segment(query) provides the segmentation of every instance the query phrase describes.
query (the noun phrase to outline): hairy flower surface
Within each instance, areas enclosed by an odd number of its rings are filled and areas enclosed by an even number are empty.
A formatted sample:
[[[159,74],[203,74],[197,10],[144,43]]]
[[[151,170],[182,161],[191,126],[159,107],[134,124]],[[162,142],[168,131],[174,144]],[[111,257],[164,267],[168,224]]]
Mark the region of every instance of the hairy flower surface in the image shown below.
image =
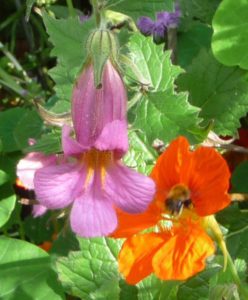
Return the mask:
[[[55,164],[38,170],[35,175],[35,190],[38,200],[45,206],[51,209],[58,209],[71,206],[70,223],[74,232],[84,237],[103,236],[113,232],[117,226],[116,206],[129,213],[136,213],[144,211],[151,201],[155,192],[155,185],[153,180],[128,168],[121,163],[120,159],[128,149],[127,125],[126,116],[126,92],[121,77],[109,60],[104,67],[101,89],[95,89],[94,82],[93,65],[88,65],[82,72],[73,90],[72,109],[72,117],[76,139],[70,136],[72,129],[65,125],[63,129],[62,140],[64,154],[67,161],[59,165]]]
[[[215,250],[214,243],[205,231],[206,220],[213,214],[229,205],[230,199],[228,192],[230,174],[226,163],[220,154],[213,149],[200,147],[194,151],[190,151],[188,141],[182,137],[178,137],[159,158],[151,174],[157,185],[157,193],[154,200],[147,211],[134,217],[119,211],[119,225],[113,237],[128,237],[119,254],[119,270],[125,277],[128,283],[135,284],[153,272],[161,279],[168,280],[184,280],[204,269],[206,258],[213,254]],[[152,227],[156,228],[155,232],[149,233],[141,233],[140,231]]]

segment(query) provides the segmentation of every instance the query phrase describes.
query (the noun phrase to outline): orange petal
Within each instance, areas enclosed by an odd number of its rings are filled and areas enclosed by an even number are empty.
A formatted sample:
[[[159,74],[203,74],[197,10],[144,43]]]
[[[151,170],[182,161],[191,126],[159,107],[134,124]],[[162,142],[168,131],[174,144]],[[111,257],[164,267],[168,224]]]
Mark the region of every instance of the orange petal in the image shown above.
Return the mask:
[[[194,205],[197,214],[201,216],[205,216],[213,214],[224,208],[230,204],[230,198],[228,194],[230,174],[227,164],[223,157],[216,151],[212,148],[200,147],[193,154],[193,171],[190,178],[189,187],[191,191],[191,199]]]
[[[161,280],[184,280],[192,276],[201,271],[205,268],[205,261],[207,257],[213,254],[215,250],[214,243],[201,227],[197,225],[189,224],[186,226],[181,226],[174,230],[174,235],[164,235],[164,245],[158,249],[157,253],[153,256],[152,265],[155,273]]]
[[[156,225],[157,223],[161,218],[161,210],[156,206],[152,203],[149,207],[148,210],[143,213],[139,214],[129,214],[120,210],[121,209],[116,209],[117,213],[118,221],[118,226],[116,230],[110,235],[115,238],[119,238],[128,237],[141,231],[147,229]]]
[[[158,192],[161,194],[162,191],[164,191],[164,196],[166,199],[166,195],[173,186],[180,183],[184,183],[187,178],[183,178],[188,174],[187,170],[190,166],[191,158],[192,154],[189,150],[189,144],[186,138],[182,137],[179,137],[171,143],[169,147],[165,151],[158,159],[157,162],[152,171],[151,176],[155,181],[157,185]]]
[[[134,236],[130,238],[125,241],[119,254],[118,260],[119,266],[119,270],[123,275],[128,283],[133,285],[137,283],[149,275],[153,272],[152,259],[154,255],[163,244],[164,240],[161,234],[152,233],[143,234]]]

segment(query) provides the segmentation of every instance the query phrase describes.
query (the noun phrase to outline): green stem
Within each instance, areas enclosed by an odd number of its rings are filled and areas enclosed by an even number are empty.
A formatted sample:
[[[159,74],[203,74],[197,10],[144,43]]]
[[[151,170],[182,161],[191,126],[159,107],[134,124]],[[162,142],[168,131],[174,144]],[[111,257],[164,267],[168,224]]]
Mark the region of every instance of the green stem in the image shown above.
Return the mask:
[[[91,3],[93,7],[93,12],[95,16],[96,22],[97,27],[99,27],[99,26],[101,22],[101,17],[98,4],[98,0],[91,0]]]
[[[227,251],[227,259],[228,265],[230,269],[232,276],[233,280],[238,287],[241,295],[242,297],[242,299],[248,299],[248,290],[246,286],[242,283],[240,279],[237,271],[233,261],[229,253]]]
[[[69,15],[72,17],[76,16],[76,11],[75,13],[74,7],[72,1],[73,0],[66,0],[67,6],[69,11]]]

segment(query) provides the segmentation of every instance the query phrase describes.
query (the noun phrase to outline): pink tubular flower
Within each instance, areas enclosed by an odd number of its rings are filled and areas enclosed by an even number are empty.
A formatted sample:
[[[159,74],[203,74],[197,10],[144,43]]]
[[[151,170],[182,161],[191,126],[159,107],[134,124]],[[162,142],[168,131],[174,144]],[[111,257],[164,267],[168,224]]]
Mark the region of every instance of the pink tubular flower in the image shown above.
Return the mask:
[[[62,143],[64,152],[67,162],[42,168],[36,172],[34,184],[37,197],[42,204],[50,209],[58,209],[72,205],[70,220],[72,230],[81,236],[88,237],[108,235],[114,231],[117,225],[116,207],[130,213],[136,213],[144,211],[152,200],[155,190],[154,182],[149,178],[134,171],[121,164],[119,160],[128,149],[126,110],[126,92],[122,80],[110,61],[107,62],[104,68],[101,89],[96,89],[94,85],[93,65],[88,65],[79,77],[73,91],[72,106],[72,116],[76,139],[70,138],[71,128],[67,126],[63,126]]]
[[[25,188],[33,190],[34,188],[34,175],[37,170],[44,167],[55,163],[56,161],[56,157],[55,155],[51,155],[47,156],[42,153],[36,152],[31,152],[18,162],[16,171],[18,179],[19,179]],[[43,215],[47,210],[47,208],[41,205],[34,205],[33,208],[32,213],[34,217],[37,217]],[[30,146],[36,142],[32,139],[30,139],[29,142]]]

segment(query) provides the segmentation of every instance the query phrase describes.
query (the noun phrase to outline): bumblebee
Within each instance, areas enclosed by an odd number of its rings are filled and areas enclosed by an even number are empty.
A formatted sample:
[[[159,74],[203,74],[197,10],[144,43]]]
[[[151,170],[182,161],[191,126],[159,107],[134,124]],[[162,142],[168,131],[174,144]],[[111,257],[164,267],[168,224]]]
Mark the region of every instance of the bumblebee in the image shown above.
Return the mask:
[[[178,186],[173,187],[169,193],[165,201],[165,205],[172,215],[177,216],[181,214],[183,210],[183,208],[190,208],[192,204],[189,191],[185,186],[181,185],[176,185]]]

